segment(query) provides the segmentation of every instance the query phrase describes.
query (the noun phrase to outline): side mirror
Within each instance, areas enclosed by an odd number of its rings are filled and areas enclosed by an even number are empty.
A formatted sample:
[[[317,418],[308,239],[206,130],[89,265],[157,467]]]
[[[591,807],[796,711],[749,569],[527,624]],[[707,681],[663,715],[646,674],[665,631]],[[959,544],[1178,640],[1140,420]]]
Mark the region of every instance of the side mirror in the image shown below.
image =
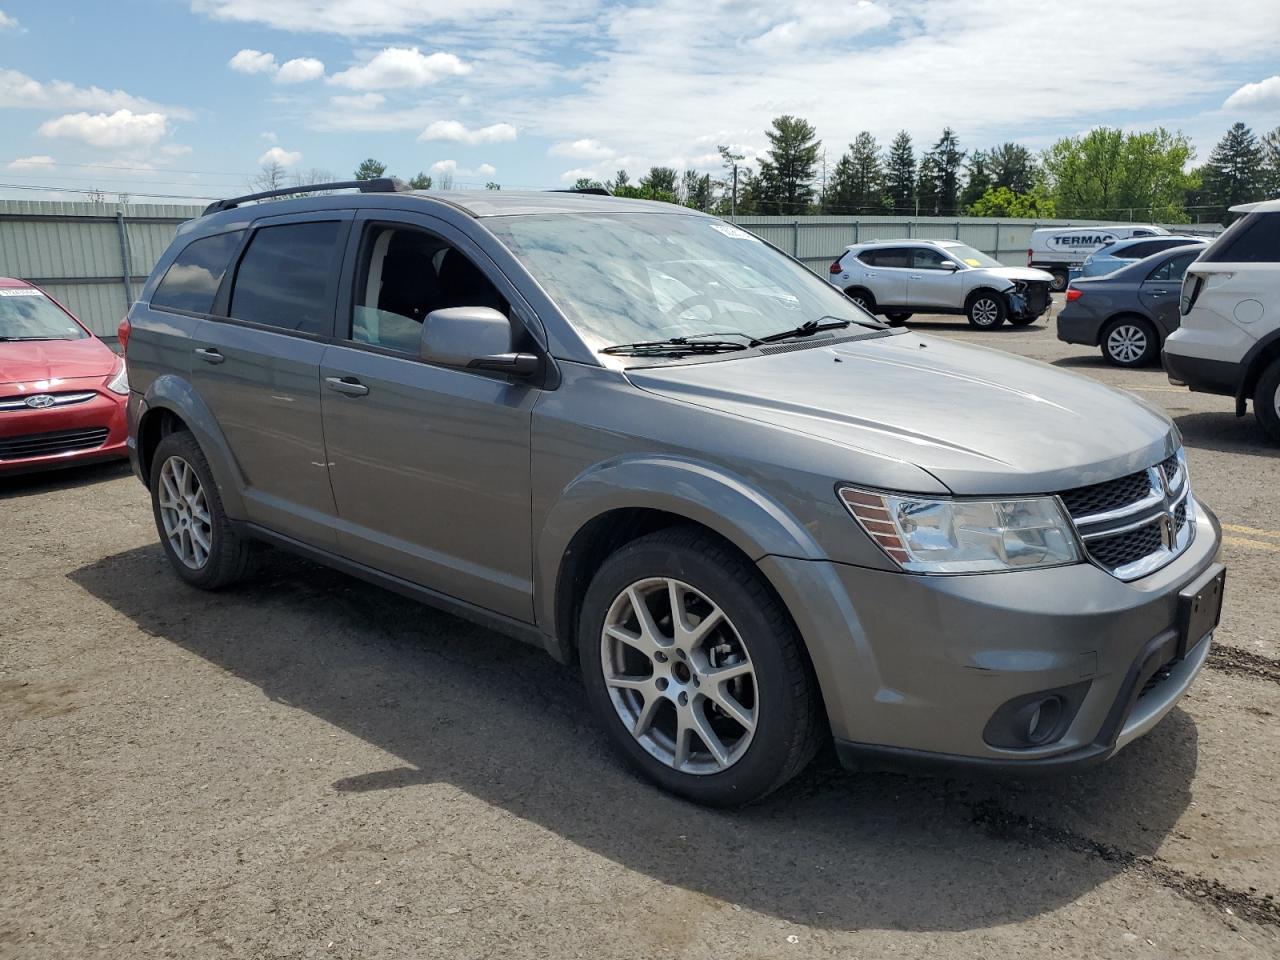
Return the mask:
[[[430,311],[423,323],[419,352],[421,359],[440,365],[463,369],[487,370],[517,376],[528,376],[539,370],[540,360],[533,354],[512,352],[511,324],[507,317],[491,307],[456,307]]]
[[[950,272],[958,271],[958,265],[952,261],[942,261],[939,265],[939,269]]]

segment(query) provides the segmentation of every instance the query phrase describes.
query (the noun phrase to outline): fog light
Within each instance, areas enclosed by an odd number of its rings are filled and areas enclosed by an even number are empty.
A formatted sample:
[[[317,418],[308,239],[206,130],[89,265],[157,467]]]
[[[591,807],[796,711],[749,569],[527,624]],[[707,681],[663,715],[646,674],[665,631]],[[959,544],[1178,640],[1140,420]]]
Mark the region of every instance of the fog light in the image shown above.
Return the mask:
[[[1009,749],[1040,747],[1056,742],[1065,735],[1091,685],[1089,680],[1067,686],[1024,695],[1006,702],[992,715],[983,732],[984,742],[994,747]]]
[[[1028,743],[1039,746],[1049,739],[1061,720],[1063,701],[1059,696],[1052,696],[1031,704],[1026,722],[1025,736]],[[1024,708],[1023,713],[1027,713],[1028,708]]]

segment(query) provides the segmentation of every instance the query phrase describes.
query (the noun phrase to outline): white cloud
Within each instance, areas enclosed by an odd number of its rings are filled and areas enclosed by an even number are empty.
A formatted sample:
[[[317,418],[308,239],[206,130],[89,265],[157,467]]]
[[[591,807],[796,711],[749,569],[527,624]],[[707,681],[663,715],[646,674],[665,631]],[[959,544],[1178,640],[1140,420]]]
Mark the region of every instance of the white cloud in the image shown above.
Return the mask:
[[[228,66],[234,71],[248,74],[275,73],[278,68],[274,54],[248,48],[239,50],[228,62]]]
[[[581,179],[604,179],[596,169],[588,168],[574,168],[563,172],[560,176],[561,182],[571,183]],[[634,178],[638,180],[638,176]]]
[[[834,37],[847,38],[888,25],[892,18],[889,9],[869,0],[859,0],[853,4],[841,7],[835,15],[823,4],[803,3],[792,6],[781,4],[781,17],[766,30],[745,40],[746,47],[765,52],[799,48],[830,41]]]
[[[0,30],[17,30],[19,27],[19,22],[11,16],[0,10]]]
[[[356,95],[339,95],[331,97],[330,101],[333,106],[341,110],[367,111],[376,109],[385,103],[386,97],[382,94],[373,92]]]
[[[465,5],[449,0],[261,0],[193,0],[193,9],[219,20],[246,23],[261,23],[280,30],[298,31],[302,29],[346,35],[405,35],[418,28],[452,22],[472,24],[490,22],[505,25],[513,18],[537,15],[524,0],[470,0]],[[586,7],[581,1],[557,4],[562,10],[546,11],[546,16],[559,15]]]
[[[281,65],[274,78],[277,83],[301,83],[315,80],[323,76],[325,71],[325,64],[316,58],[304,58],[290,59]]]
[[[56,162],[53,157],[46,155],[34,155],[15,159],[7,164],[7,169],[18,172],[47,172],[53,169]]]
[[[431,171],[437,175],[457,173],[458,165],[456,160],[449,159],[438,161],[431,166]]]
[[[266,131],[260,134],[260,138],[268,142],[273,143],[277,142],[278,138],[276,133],[273,131]]]
[[[1274,75],[1259,82],[1245,84],[1229,96],[1223,104],[1223,109],[1239,109],[1250,110],[1268,108],[1280,108],[1280,75]]]
[[[258,159],[259,166],[274,163],[287,167],[296,166],[302,159],[302,153],[297,151],[290,151],[278,146],[273,146],[263,153]]]
[[[597,140],[588,138],[569,142],[556,143],[548,150],[548,154],[587,160],[600,160],[614,156],[615,151]]]
[[[17,108],[47,110],[78,110],[111,111],[123,109],[141,113],[158,112],[175,119],[189,119],[191,115],[185,108],[163,107],[152,101],[131,95],[121,90],[106,90],[97,86],[79,87],[69,82],[57,80],[42,83],[16,70],[0,69],[0,108]]]
[[[137,114],[126,108],[110,114],[103,113],[91,114],[84,112],[64,115],[47,121],[39,127],[39,133],[46,137],[78,140],[94,146],[105,148],[144,147],[154,145],[166,135],[168,128],[165,116],[159,113]]]
[[[418,48],[389,47],[382,50],[365,63],[348,69],[331,77],[330,83],[363,90],[403,88],[417,88],[431,84],[446,76],[466,75],[472,68],[454,54],[439,52],[424,56]]]
[[[471,129],[460,122],[452,120],[433,121],[418,136],[418,141],[450,141],[473,145],[484,143],[495,143],[516,140],[517,130],[513,125],[506,123],[498,123],[483,127]]]
[[[488,179],[497,173],[496,167],[488,163],[482,163],[474,168],[461,168],[455,159],[439,160],[428,169],[437,176],[483,177]]]
[[[495,167],[488,163],[482,163],[474,170],[477,174],[485,176],[491,176],[495,175],[497,171]]]

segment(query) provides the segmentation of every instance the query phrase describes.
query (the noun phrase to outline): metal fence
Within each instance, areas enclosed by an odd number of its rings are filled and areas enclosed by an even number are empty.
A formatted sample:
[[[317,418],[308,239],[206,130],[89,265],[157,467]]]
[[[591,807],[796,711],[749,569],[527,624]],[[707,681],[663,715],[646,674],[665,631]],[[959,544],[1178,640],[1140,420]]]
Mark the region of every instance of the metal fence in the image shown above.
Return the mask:
[[[201,207],[152,204],[101,204],[79,202],[0,200],[0,276],[19,277],[39,285],[66,305],[96,333],[110,338],[154,265],[182,222],[200,215]],[[1110,221],[908,217],[886,216],[742,216],[734,222],[793,255],[823,276],[830,261],[851,243],[879,239],[959,239],[1010,265],[1023,264],[1032,229],[1045,226],[1101,225]],[[1170,229],[1212,235],[1222,232],[1220,224],[1168,225]]]
[[[17,277],[37,284],[69,308],[98,335],[112,337],[153,266],[172,239],[178,225],[200,213],[200,207],[152,204],[101,204],[82,202],[0,200],[0,276]]]
[[[796,257],[816,272],[825,275],[827,266],[850,244],[875,240],[908,239],[938,239],[959,240],[1009,265],[1024,265],[1032,231],[1038,227],[1112,225],[1114,221],[1044,219],[950,218],[891,216],[741,216],[735,223]],[[1163,225],[1172,231],[1215,236],[1225,228],[1217,224],[1173,225]]]

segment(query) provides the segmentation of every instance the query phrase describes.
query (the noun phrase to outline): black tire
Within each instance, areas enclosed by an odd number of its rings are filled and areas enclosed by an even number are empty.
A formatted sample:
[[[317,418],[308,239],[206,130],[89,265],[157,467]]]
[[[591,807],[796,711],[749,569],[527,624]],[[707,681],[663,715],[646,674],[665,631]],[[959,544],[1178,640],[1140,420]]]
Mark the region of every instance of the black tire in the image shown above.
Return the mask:
[[[890,325],[896,327],[903,326],[906,322],[913,314],[909,312],[887,312],[886,317]]]
[[[189,584],[207,590],[214,590],[228,586],[242,578],[248,570],[251,558],[251,542],[237,533],[226,516],[217,487],[205,456],[194,436],[185,429],[168,434],[161,439],[152,457],[149,486],[151,491],[154,518],[162,547],[179,577]],[[188,565],[174,548],[162,518],[161,498],[162,474],[167,463],[174,458],[190,467],[199,483],[208,517],[208,550],[203,563],[196,567]]]
[[[852,300],[859,305],[868,313],[874,316],[877,312],[876,302],[873,294],[868,289],[857,287],[851,287],[845,291],[846,295]]]
[[[604,560],[586,593],[579,624],[579,654],[588,700],[616,750],[641,775],[673,793],[699,803],[715,806],[739,805],[759,799],[786,783],[809,763],[826,736],[825,718],[815,678],[802,642],[784,606],[754,565],[731,545],[700,528],[683,526],[658,531],[629,543]],[[603,659],[603,632],[607,614],[626,590],[647,578],[674,578],[700,593],[721,609],[741,642],[752,669],[754,734],[739,757],[725,769],[700,774],[681,771],[650,753],[631,732],[616,709],[605,682]],[[676,706],[663,703],[660,695],[658,709],[674,720]]]
[[[1024,315],[1019,317],[1007,317],[1007,321],[1011,326],[1018,327],[1024,327],[1032,325],[1039,317],[1030,315]]]
[[[1275,360],[1262,374],[1257,383],[1254,394],[1254,412],[1259,423],[1273,441],[1280,444],[1280,360]]]
[[[1119,367],[1134,368],[1152,365],[1157,362],[1160,350],[1159,337],[1153,324],[1144,318],[1135,316],[1122,316],[1112,320],[1104,326],[1099,339],[1100,349],[1105,360],[1109,363]]]
[[[1069,274],[1067,270],[1060,268],[1054,268],[1049,271],[1052,277],[1050,289],[1054,292],[1062,292],[1067,288],[1069,281]]]
[[[988,289],[980,289],[971,294],[966,305],[966,314],[969,324],[976,329],[991,330],[998,328],[1005,322],[1008,312],[1007,302],[1002,294]]]

